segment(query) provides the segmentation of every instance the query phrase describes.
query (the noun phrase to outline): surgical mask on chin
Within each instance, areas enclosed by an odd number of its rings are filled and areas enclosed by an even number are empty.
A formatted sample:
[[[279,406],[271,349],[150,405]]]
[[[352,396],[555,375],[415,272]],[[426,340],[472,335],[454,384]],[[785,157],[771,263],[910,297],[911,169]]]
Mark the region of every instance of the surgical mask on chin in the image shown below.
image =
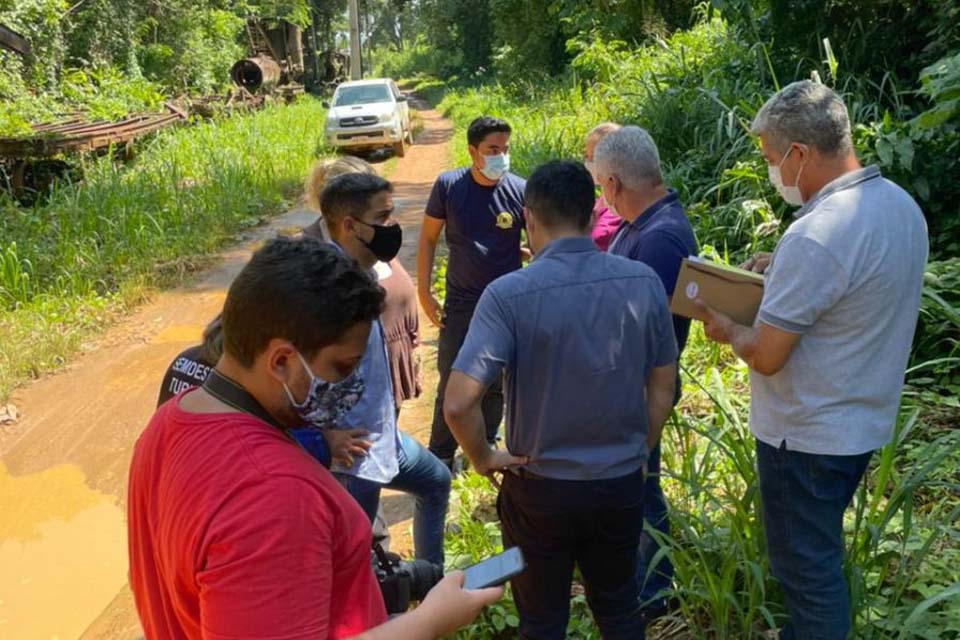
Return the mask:
[[[784,185],[781,173],[781,167],[792,149],[792,146],[781,160],[777,167],[768,164],[768,177],[771,183],[782,197],[784,201],[793,206],[802,206],[804,202],[802,194],[798,186],[800,177],[805,165],[801,165],[797,175],[796,182],[793,186]]]
[[[479,170],[487,179],[494,181],[498,181],[510,170],[510,161],[509,154],[501,154],[484,156],[484,167]]]
[[[293,409],[299,417],[307,425],[322,429],[332,428],[338,425],[346,414],[352,410],[362,397],[365,387],[364,381],[356,371],[338,383],[330,383],[314,375],[303,356],[298,352],[297,354],[310,379],[310,384],[306,398],[298,404],[286,383],[283,383],[283,388]]]

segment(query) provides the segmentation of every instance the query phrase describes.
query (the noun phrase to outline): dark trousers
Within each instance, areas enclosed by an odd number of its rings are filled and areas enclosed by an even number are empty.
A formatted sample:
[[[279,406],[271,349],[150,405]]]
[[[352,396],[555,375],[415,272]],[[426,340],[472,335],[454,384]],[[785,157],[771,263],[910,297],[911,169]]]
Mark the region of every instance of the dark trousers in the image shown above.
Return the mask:
[[[565,638],[569,618],[571,582],[575,565],[580,569],[588,603],[604,638],[608,640],[643,640],[644,632],[638,598],[639,586],[635,576],[638,543],[643,524],[643,473],[639,472],[620,478],[582,482],[520,477],[506,472],[498,502],[504,547],[520,546],[527,563],[526,570],[510,582],[520,618],[520,636],[525,639],[550,640]]]
[[[843,573],[844,546],[843,535],[843,516],[866,469],[872,452],[851,456],[816,455],[786,450],[785,445],[778,448],[757,441],[757,459],[764,524],[771,571],[783,588],[789,618],[780,635],[782,640],[845,640],[850,627],[850,611],[847,585]]]
[[[450,464],[456,452],[458,445],[449,428],[443,415],[443,404],[446,387],[452,367],[466,336],[473,313],[472,311],[448,311],[444,318],[444,326],[439,332],[437,363],[439,379],[429,446],[429,450],[440,459]],[[482,401],[481,407],[484,417],[488,442],[492,444],[496,442],[497,434],[503,416],[504,404],[502,385],[502,378],[498,377],[496,381],[489,387]]]
[[[664,554],[653,568],[651,564],[660,549],[660,544],[646,527],[640,538],[637,568],[637,577],[640,587],[640,600],[643,605],[652,607],[661,603],[671,587],[674,569],[670,559]],[[660,484],[661,456],[661,445],[659,442],[650,453],[647,463],[647,475],[644,491],[644,518],[649,527],[666,535],[670,533],[667,503]]]

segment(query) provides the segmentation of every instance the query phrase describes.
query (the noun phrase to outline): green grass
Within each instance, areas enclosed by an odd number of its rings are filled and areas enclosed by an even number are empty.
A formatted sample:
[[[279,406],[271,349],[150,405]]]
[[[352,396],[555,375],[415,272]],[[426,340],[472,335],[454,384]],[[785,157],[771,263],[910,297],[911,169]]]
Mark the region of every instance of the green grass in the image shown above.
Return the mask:
[[[56,183],[41,205],[26,209],[9,200],[0,201],[0,385],[0,399],[5,399],[16,384],[59,366],[87,338],[154,288],[180,283],[242,229],[259,223],[291,203],[311,162],[325,151],[322,140],[323,111],[318,101],[307,97],[290,106],[274,106],[249,116],[223,119],[164,132],[143,145],[131,166],[125,166],[110,158],[88,159],[82,168],[84,180],[77,184]]]

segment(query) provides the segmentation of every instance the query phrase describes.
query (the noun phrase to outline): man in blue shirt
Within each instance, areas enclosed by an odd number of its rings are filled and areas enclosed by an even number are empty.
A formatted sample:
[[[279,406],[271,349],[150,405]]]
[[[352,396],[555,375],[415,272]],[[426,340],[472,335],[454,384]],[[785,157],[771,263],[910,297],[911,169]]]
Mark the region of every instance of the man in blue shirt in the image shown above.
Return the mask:
[[[535,171],[525,188],[527,232],[537,256],[528,268],[508,274],[492,283],[483,294],[451,374],[444,406],[449,425],[477,472],[488,476],[505,471],[498,503],[504,546],[521,546],[528,568],[512,581],[522,638],[563,639],[568,622],[571,581],[575,565],[581,570],[589,604],[604,639],[643,639],[644,628],[635,569],[643,517],[644,463],[672,407],[675,387],[677,348],[663,284],[648,266],[598,251],[589,236],[595,195],[591,175],[580,163],[552,162]],[[507,450],[491,449],[486,440],[481,404],[486,388],[504,373],[507,399]]]
[[[467,133],[471,166],[444,173],[436,180],[428,202],[421,232],[417,260],[417,281],[420,302],[430,320],[439,327],[438,358],[439,381],[429,449],[452,469],[457,446],[443,417],[443,399],[451,366],[462,344],[478,300],[489,283],[500,276],[521,268],[521,233],[524,227],[522,211],[525,181],[509,171],[510,125],[501,120],[483,115],[472,122]],[[495,442],[503,412],[502,384],[495,380],[482,403],[488,441]],[[432,276],[437,243],[444,228],[449,252],[446,279],[446,299],[442,310],[432,290]]]
[[[672,297],[683,258],[699,253],[694,232],[676,192],[664,185],[657,147],[648,133],[637,126],[627,126],[607,136],[595,149],[596,170],[605,199],[624,221],[614,236],[608,249],[610,253],[645,263],[653,269],[662,281],[668,297]],[[673,566],[667,557],[662,557],[654,567],[649,567],[659,548],[655,538],[646,532],[641,537],[637,576],[641,586],[641,600],[645,605],[645,616],[648,621],[667,613],[666,595],[672,584]],[[669,534],[666,503],[660,484],[660,442],[650,452],[644,499],[644,515],[647,522],[658,531]],[[686,344],[690,323],[688,318],[673,316],[673,325],[680,355]],[[680,386],[678,379],[674,404],[680,399]]]
[[[373,522],[377,512],[381,488],[388,487],[412,494],[416,499],[414,518],[414,544],[416,557],[443,564],[443,535],[451,481],[450,472],[437,458],[415,440],[398,429],[396,407],[382,326],[379,320],[372,324],[367,346],[357,371],[366,384],[360,402],[334,427],[365,435],[366,443],[354,440],[345,465],[339,448],[334,452],[335,460],[331,467]],[[394,258],[402,243],[402,230],[392,218],[394,208],[391,183],[378,176],[370,174],[348,174],[332,179],[321,194],[321,208],[334,244],[369,271],[379,260],[388,261]]]

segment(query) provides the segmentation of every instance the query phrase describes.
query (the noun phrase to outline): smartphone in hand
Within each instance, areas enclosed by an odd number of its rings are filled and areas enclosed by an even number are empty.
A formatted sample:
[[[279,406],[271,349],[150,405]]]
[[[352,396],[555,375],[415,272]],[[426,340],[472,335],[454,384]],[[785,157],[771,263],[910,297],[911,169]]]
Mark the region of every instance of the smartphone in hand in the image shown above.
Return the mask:
[[[500,585],[505,583],[525,570],[526,566],[520,547],[512,547],[499,554],[482,561],[464,570],[463,589],[480,589]]]

